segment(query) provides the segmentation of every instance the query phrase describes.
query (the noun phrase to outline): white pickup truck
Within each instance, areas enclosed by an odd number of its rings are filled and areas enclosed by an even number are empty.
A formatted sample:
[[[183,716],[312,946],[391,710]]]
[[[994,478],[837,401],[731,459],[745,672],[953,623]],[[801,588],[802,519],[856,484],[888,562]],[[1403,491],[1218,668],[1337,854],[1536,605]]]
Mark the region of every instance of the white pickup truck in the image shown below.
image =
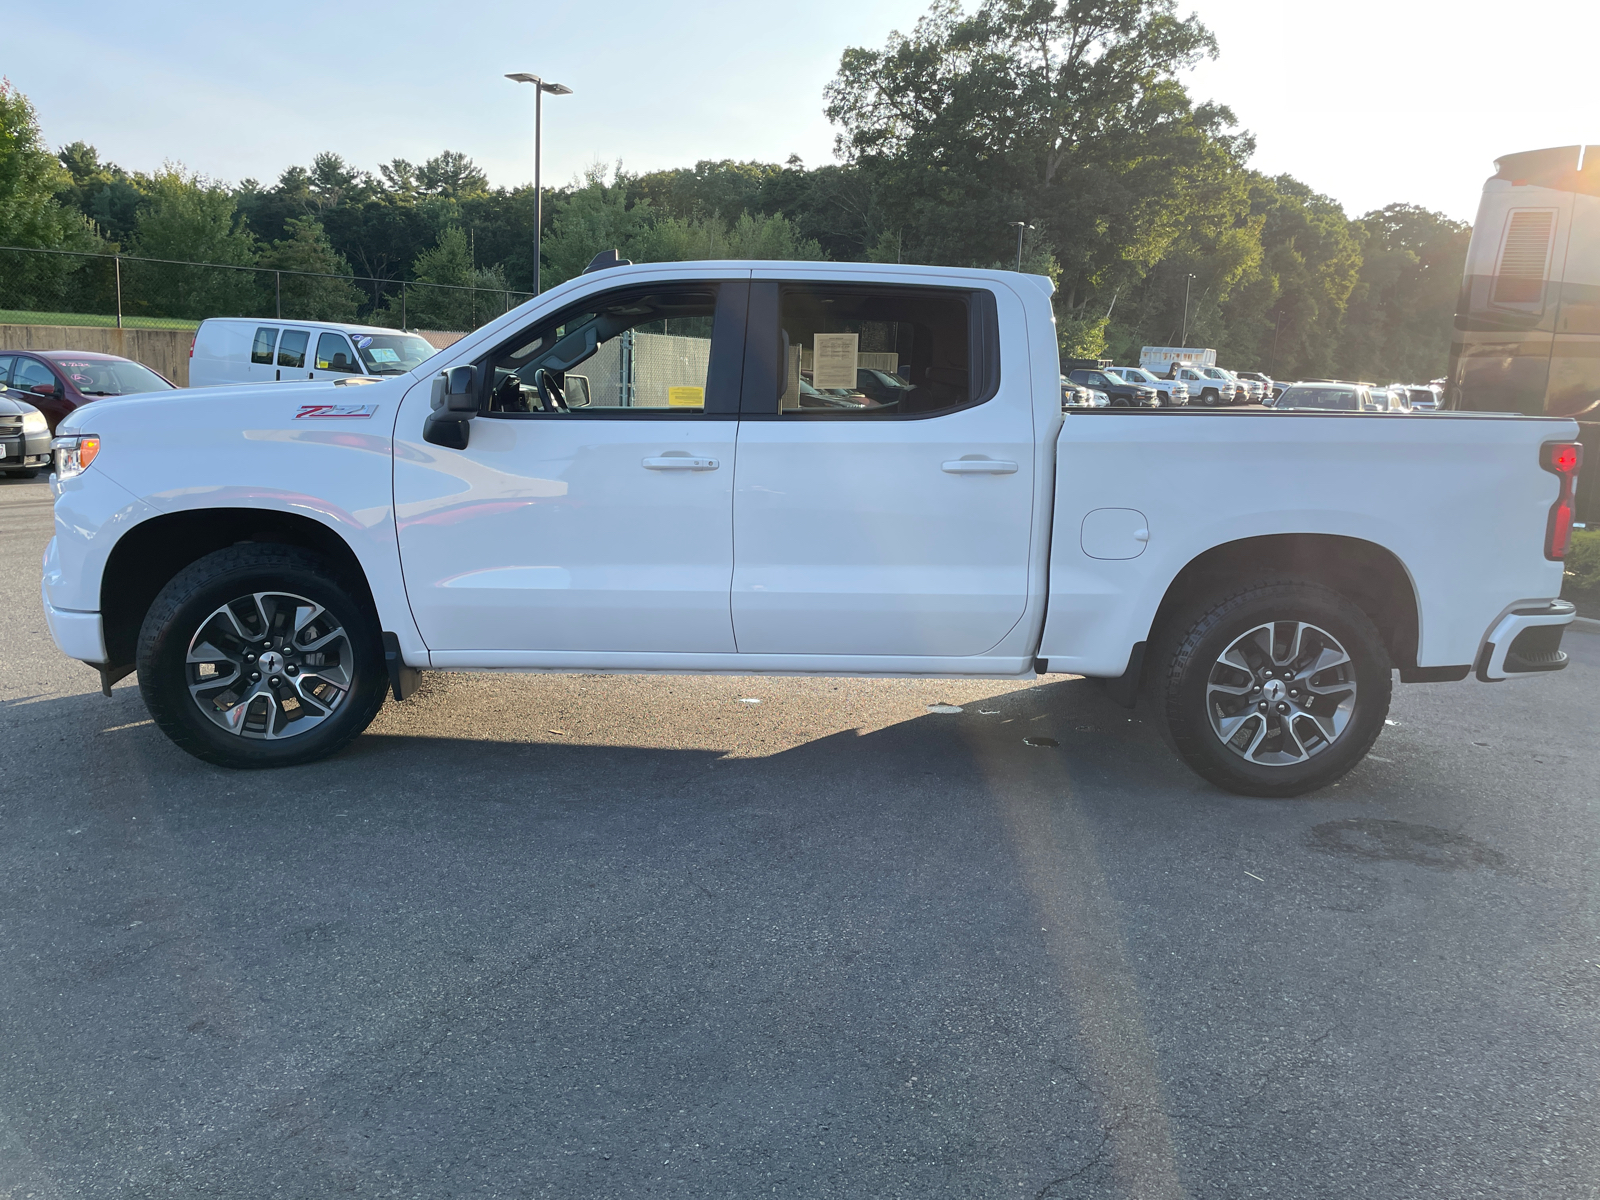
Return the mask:
[[[63,421],[56,443],[56,533],[45,555],[43,591],[50,630],[62,652],[98,667],[105,687],[134,670],[154,721],[183,749],[214,764],[253,768],[317,760],[358,736],[391,692],[403,701],[421,669],[1024,678],[1047,672],[1102,678],[1123,704],[1142,695],[1176,751],[1207,781],[1245,794],[1293,795],[1335,780],[1365,755],[1382,729],[1396,669],[1402,681],[1495,680],[1565,666],[1560,640],[1574,609],[1557,598],[1579,454],[1570,420],[1455,412],[1424,421],[1390,414],[1109,409],[1063,412],[1049,281],[1009,272],[859,264],[721,262],[616,266],[583,274],[469,335],[409,373],[379,380],[187,390],[85,406]]]

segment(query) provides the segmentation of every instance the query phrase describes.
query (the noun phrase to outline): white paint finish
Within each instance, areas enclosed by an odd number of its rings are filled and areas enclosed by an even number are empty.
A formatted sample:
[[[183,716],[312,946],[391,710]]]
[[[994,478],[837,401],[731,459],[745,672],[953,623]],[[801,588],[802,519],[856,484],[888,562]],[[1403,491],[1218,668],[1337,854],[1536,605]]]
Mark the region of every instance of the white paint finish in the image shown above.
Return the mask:
[[[440,651],[733,652],[734,646],[728,601],[733,558],[731,527],[736,421],[698,418],[479,417],[472,422],[468,449],[457,451],[423,442],[420,429],[430,406],[426,381],[408,395],[400,420],[394,482],[401,552],[413,614],[438,664]],[[685,465],[680,471],[659,466],[674,461]]]
[[[49,541],[43,561],[42,586],[45,601],[59,609],[84,612],[98,612],[101,607],[101,576],[113,545],[128,528],[159,513],[157,508],[140,500],[109,477],[98,458],[87,471],[64,481],[52,474],[50,483],[56,499],[54,509],[55,536]],[[80,408],[61,422],[64,430],[73,417],[86,410]],[[96,418],[111,408],[102,401]],[[93,427],[100,428],[103,422],[96,420]]]
[[[1066,420],[1060,440],[1056,510],[1057,528],[1073,528],[1093,507],[1137,506],[1161,533],[1138,559],[1100,562],[1072,542],[1058,538],[1052,552],[1049,615],[1040,650],[1054,669],[1100,676],[1121,675],[1134,643],[1145,639],[1166,588],[1186,564],[1207,549],[1237,540],[1287,532],[1340,535],[1364,540],[1392,551],[1410,577],[1420,601],[1419,666],[1471,664],[1491,624],[1514,602],[1559,595],[1562,567],[1542,556],[1546,519],[1557,492],[1557,477],[1538,468],[1538,448],[1543,442],[1574,437],[1576,424],[1563,420],[1446,413],[1417,417],[1400,414],[1191,413],[1181,409],[1143,414],[1086,414]]]
[[[988,401],[956,412],[916,419],[775,419],[741,423],[734,517],[733,620],[739,650],[743,654],[967,656],[989,653],[1021,619],[1028,606],[1035,440],[1025,310],[1010,289],[996,293],[1001,327],[999,392]],[[810,279],[810,273],[790,267],[783,279]]]
[[[53,642],[67,656],[90,664],[101,664],[107,661],[101,618],[99,612],[79,612],[57,609],[45,599],[44,608],[48,628]]]
[[[1080,543],[1084,553],[1091,558],[1107,560],[1120,560],[1136,558],[1144,552],[1150,537],[1147,518],[1139,510],[1128,508],[1101,508],[1090,511],[1083,519],[1080,530]]]
[[[99,609],[100,577],[113,542],[132,526],[164,513],[217,508],[275,510],[308,518],[332,529],[352,550],[366,575],[383,628],[397,634],[407,663],[426,665],[426,650],[412,620],[401,580],[392,513],[392,429],[399,402],[416,376],[404,375],[381,379],[357,389],[312,382],[288,389],[276,384],[183,390],[98,402],[68,414],[58,433],[87,432],[101,436],[102,450],[88,471],[59,485],[57,535],[63,566],[62,586],[75,598],[52,600],[62,607]],[[295,420],[305,404],[343,404],[355,399],[378,408],[370,418]],[[122,499],[113,521],[97,527],[95,523],[120,494]]]

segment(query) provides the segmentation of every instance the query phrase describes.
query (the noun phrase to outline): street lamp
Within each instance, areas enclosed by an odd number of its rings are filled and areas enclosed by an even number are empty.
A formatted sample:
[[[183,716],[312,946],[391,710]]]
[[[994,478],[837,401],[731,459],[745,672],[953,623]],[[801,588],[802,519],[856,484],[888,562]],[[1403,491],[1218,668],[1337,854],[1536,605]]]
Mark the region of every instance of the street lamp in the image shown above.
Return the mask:
[[[572,94],[572,89],[562,84],[550,83],[531,73],[520,72],[507,74],[506,78],[515,82],[535,84],[536,89],[535,152],[535,218],[534,295],[540,294],[542,215],[541,154],[542,126],[542,98],[544,94],[561,95]]]
[[[1023,240],[1025,231],[1032,231],[1035,227],[1022,221],[1018,221],[1010,223],[1018,230],[1017,237],[1017,262],[1016,269],[1020,274],[1022,266]]]
[[[1183,331],[1180,341],[1180,345],[1187,346],[1187,311],[1189,300],[1189,293],[1191,281],[1197,276],[1191,273],[1186,275],[1185,296],[1183,322]]]

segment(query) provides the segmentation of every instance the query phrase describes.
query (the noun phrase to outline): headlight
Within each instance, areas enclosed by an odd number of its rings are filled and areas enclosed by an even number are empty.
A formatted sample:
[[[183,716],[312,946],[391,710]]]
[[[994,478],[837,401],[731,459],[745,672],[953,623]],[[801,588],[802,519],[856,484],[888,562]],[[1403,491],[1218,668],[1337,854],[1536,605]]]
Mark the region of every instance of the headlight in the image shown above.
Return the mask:
[[[100,449],[100,438],[95,435],[73,435],[54,438],[51,445],[57,479],[66,479],[78,475],[88,468],[97,456]]]
[[[23,416],[22,428],[24,435],[48,432],[48,422],[44,414],[36,410],[27,412]]]
[[[1095,407],[1108,407],[1110,404],[1110,397],[1105,393],[1098,390],[1091,390],[1090,395],[1091,404]]]

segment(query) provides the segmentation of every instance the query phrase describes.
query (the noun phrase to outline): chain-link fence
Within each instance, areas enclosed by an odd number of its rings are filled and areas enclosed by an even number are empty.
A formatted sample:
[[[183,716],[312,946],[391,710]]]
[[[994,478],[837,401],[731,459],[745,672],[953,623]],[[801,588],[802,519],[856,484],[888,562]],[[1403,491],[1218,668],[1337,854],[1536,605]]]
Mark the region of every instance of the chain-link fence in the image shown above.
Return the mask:
[[[397,328],[468,332],[533,297],[527,292],[257,267],[160,260],[127,255],[0,246],[0,323],[135,328],[192,328],[208,316],[341,321]]]

